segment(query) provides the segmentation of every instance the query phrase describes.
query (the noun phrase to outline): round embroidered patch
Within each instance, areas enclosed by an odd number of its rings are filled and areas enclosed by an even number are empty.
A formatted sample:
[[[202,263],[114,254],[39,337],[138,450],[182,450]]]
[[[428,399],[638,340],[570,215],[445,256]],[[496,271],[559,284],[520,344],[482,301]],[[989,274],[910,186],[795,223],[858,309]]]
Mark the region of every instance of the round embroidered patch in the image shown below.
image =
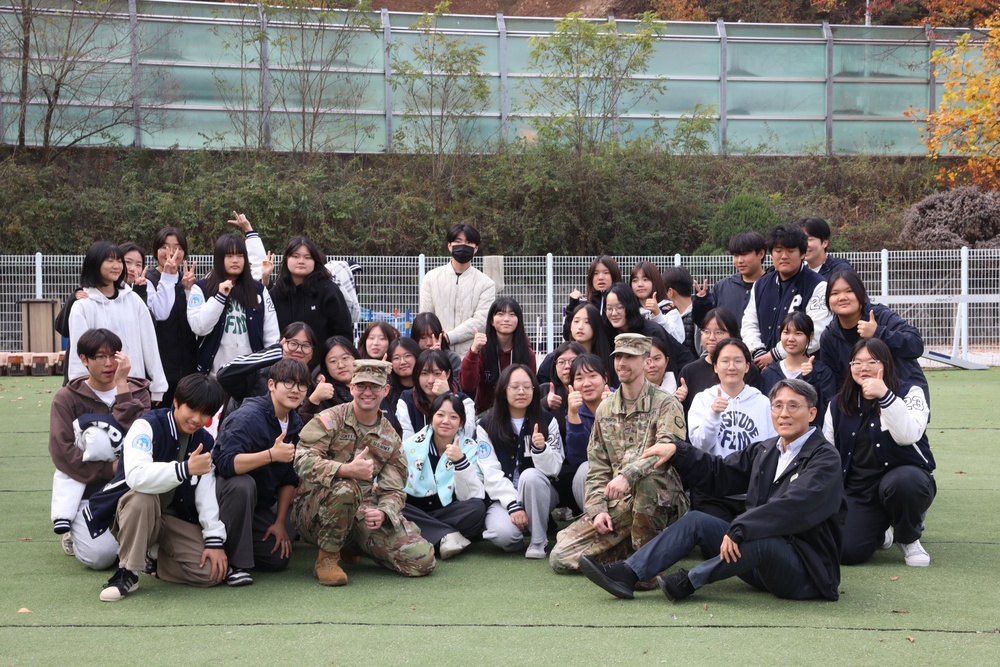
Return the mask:
[[[131,444],[132,448],[146,453],[150,453],[152,448],[151,445],[151,440],[149,436],[145,434],[140,434],[133,439]]]
[[[199,294],[195,294],[191,296],[189,302],[189,306],[193,308],[200,307],[203,303],[203,297]]]
[[[492,452],[492,448],[490,443],[484,441],[479,443],[477,449],[477,455],[479,459],[488,459]]]

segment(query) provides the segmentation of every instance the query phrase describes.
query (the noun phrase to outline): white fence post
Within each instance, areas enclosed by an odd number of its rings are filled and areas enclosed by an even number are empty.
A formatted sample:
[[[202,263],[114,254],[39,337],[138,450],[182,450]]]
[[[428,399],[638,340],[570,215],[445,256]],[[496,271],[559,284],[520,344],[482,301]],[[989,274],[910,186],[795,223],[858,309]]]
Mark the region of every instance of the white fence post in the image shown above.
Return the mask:
[[[889,292],[889,251],[886,249],[881,249],[881,296],[888,296]]]
[[[426,271],[426,257],[422,252],[418,257],[418,299],[421,289],[422,291],[422,283],[423,283]]]
[[[554,311],[554,266],[552,253],[546,254],[546,317],[547,323],[546,330],[546,345],[547,353],[551,353],[554,348],[554,325],[556,317]]]
[[[968,359],[969,337],[969,304],[967,300],[963,300],[959,306],[959,319],[961,334],[961,358],[966,360]],[[961,296],[968,296],[969,292],[969,248],[964,245],[961,249]]]
[[[42,284],[42,268],[43,256],[41,252],[36,252],[35,257],[35,299],[42,299],[43,282]]]
[[[682,259],[680,253],[675,253],[674,260],[674,267],[678,267],[682,266]]]

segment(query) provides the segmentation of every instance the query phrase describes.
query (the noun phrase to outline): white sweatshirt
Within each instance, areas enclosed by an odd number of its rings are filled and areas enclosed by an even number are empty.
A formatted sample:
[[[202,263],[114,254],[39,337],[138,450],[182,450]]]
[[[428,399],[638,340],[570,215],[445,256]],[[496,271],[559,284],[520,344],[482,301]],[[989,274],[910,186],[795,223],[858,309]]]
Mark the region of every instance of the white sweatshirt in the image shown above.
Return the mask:
[[[717,396],[720,386],[718,384],[697,394],[694,398],[688,417],[689,440],[693,445],[711,454],[724,457],[736,451],[741,451],[751,444],[773,437],[777,435],[772,423],[769,400],[757,389],[748,385],[735,397],[731,397],[724,413],[716,413],[711,407]]]

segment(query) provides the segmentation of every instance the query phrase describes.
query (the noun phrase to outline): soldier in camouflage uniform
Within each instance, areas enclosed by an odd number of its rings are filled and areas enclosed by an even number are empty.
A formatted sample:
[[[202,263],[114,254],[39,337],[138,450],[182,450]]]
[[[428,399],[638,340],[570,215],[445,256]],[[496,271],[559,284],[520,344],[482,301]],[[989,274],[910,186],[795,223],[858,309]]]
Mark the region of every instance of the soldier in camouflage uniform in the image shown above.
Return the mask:
[[[407,576],[423,576],[431,573],[435,566],[433,546],[421,537],[418,528],[402,516],[407,468],[399,437],[378,407],[388,391],[387,378],[391,365],[379,360],[359,360],[355,362],[351,387],[353,401],[322,411],[302,429],[294,464],[301,481],[291,513],[293,521],[304,540],[318,545],[320,549],[314,572],[322,585],[345,585],[349,579],[339,564],[343,547],[353,545],[383,566]],[[377,491],[373,489],[372,479],[378,477]]]
[[[623,558],[628,547],[638,549],[686,512],[689,506],[680,478],[672,468],[655,469],[650,459],[638,459],[646,448],[658,443],[682,440],[686,431],[682,407],[674,397],[645,380],[643,369],[651,347],[650,338],[637,334],[622,334],[615,337],[614,363],[622,386],[598,407],[588,447],[589,470],[586,483],[585,515],[557,534],[557,544],[550,555],[550,564],[556,573],[577,572],[579,558],[585,555],[611,561]]]

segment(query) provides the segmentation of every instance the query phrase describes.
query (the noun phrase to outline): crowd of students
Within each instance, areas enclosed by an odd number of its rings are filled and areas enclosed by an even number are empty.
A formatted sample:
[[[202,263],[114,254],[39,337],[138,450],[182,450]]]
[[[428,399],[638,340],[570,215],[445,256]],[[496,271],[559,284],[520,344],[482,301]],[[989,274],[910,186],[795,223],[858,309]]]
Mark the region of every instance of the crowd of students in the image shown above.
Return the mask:
[[[737,235],[728,243],[737,273],[711,286],[695,281],[687,269],[640,262],[626,276],[609,255],[593,259],[581,289],[569,294],[561,345],[537,364],[520,305],[471,264],[482,240],[472,225],[453,224],[445,239],[452,260],[426,274],[409,335],[376,321],[355,342],[356,294],[313,242],[299,235],[288,242],[273,280],[274,261],[245,215],[234,212],[230,223],[241,231],[216,239],[212,268],[199,277],[182,230],[165,227],[153,239],[156,268],[144,268],[144,252],[135,244],[94,243],[82,262],[79,288],[68,299],[55,325],[69,340],[66,382],[52,404],[49,450],[55,465],[51,519],[66,552],[94,570],[117,566],[100,599],[117,601],[139,587],[139,573],[197,586],[253,584],[254,572],[285,569],[297,539],[320,547],[313,574],[325,585],[344,585],[347,565],[364,555],[406,576],[421,576],[481,538],[530,559],[548,558],[556,573],[581,572],[620,598],[656,584],[674,600],[726,575],[785,597],[835,597],[840,564],[862,563],[897,542],[908,565],[925,567],[931,559],[919,541],[936,490],[926,428],[930,416],[928,386],[917,360],[924,350],[920,332],[889,308],[869,302],[863,282],[847,262],[826,254],[831,228],[818,217]],[[697,545],[713,566],[652,579]],[[793,586],[773,582],[778,556],[805,573]],[[790,482],[815,474],[820,488],[815,499]],[[787,550],[767,542],[778,538],[810,547]]]

